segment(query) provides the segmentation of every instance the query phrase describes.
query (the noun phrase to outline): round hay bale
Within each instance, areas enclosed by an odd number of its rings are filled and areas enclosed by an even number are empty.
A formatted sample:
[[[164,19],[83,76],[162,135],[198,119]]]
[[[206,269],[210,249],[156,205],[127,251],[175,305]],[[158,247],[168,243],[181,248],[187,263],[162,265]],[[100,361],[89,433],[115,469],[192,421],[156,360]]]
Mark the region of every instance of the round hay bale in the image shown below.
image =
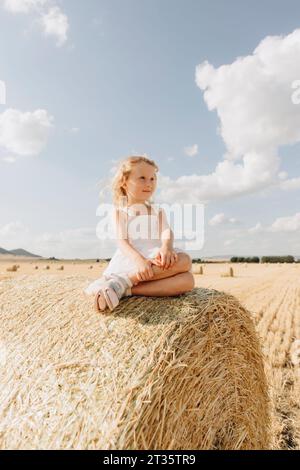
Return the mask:
[[[192,263],[192,273],[195,274],[201,274],[203,273],[202,268],[203,267],[198,264],[194,263]]]
[[[0,449],[172,449],[268,449],[270,444],[270,420],[269,397],[260,343],[250,314],[233,296],[214,290],[196,288],[186,294],[170,297],[153,297],[135,296],[123,298],[115,310],[104,315],[93,311],[93,298],[80,295],[87,280],[84,276],[62,276],[45,274],[40,276],[25,276],[16,282],[12,279],[2,281],[0,291],[5,294],[5,308],[1,310],[1,325],[8,366],[0,368]]]
[[[234,274],[233,269],[231,266],[228,271],[222,272],[220,276],[223,277],[234,277]]]
[[[13,265],[13,266],[7,268],[6,271],[9,272],[17,272],[18,268],[18,267],[17,265]]]

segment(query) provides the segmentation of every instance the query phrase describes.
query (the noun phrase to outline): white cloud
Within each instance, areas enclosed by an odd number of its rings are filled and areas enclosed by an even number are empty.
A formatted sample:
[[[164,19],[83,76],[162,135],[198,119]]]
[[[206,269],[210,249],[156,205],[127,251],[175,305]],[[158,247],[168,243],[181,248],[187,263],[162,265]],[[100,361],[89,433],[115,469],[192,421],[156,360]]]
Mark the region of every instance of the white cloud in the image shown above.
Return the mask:
[[[287,180],[280,183],[280,188],[284,190],[295,190],[300,189],[300,177],[295,177],[297,178],[291,178]]]
[[[292,82],[300,76],[300,29],[296,29],[292,33],[285,36],[268,36],[261,41],[251,55],[239,57],[232,63],[215,68],[207,60],[196,67],[195,81],[204,94],[204,99],[210,112],[215,110],[220,120],[219,132],[226,147],[226,152],[212,173],[203,175],[195,174],[187,176],[182,176],[175,180],[165,177],[161,196],[165,202],[189,202],[193,203],[228,198],[260,191],[272,186],[290,190],[299,188],[299,178],[288,179],[288,175],[281,171],[280,164],[279,146],[294,145],[300,141],[300,105],[294,105],[291,98],[293,93]]]
[[[14,14],[21,13],[27,14],[32,13],[36,16],[36,22],[42,30],[45,36],[53,36],[56,40],[56,45],[59,47],[63,45],[67,40],[69,28],[69,21],[67,15],[55,4],[55,0],[2,0],[3,5],[6,10]]]
[[[198,153],[198,146],[197,144],[193,144],[195,145],[185,147],[184,150],[185,155],[192,157],[197,155]]]
[[[271,232],[295,232],[300,231],[300,212],[299,212],[291,216],[278,217],[271,225],[265,227],[259,222],[253,227],[247,230],[248,232],[253,234],[257,233],[266,232],[264,233]]]
[[[212,226],[216,226],[222,224],[237,224],[238,222],[238,220],[232,217],[226,217],[224,213],[220,213],[218,214],[217,214],[210,219],[208,223]]]
[[[259,221],[256,225],[248,229],[248,232],[252,234],[259,233],[263,231],[264,230],[262,225]]]
[[[268,229],[269,231],[274,232],[291,232],[300,231],[300,211],[292,216],[281,217],[276,219]]]
[[[53,36],[56,38],[56,42],[57,46],[61,46],[65,43],[67,39],[67,35],[69,28],[68,16],[64,14],[59,7],[56,6],[51,8],[47,13],[43,14],[40,20],[40,23],[46,36]]]
[[[48,3],[48,0],[4,0],[3,3],[6,10],[11,12],[12,13],[29,13],[29,12],[45,5]]]
[[[49,115],[47,111],[42,109],[39,109],[33,112],[24,112],[14,109],[9,109],[0,114],[0,147],[3,147],[7,151],[11,152],[17,156],[21,156],[38,155],[46,145],[50,131],[53,126],[53,117]],[[13,156],[8,157],[12,158]]]
[[[0,237],[4,237],[11,238],[15,237],[19,235],[23,235],[24,233],[28,232],[28,229],[23,223],[19,222],[12,222],[0,227]]]

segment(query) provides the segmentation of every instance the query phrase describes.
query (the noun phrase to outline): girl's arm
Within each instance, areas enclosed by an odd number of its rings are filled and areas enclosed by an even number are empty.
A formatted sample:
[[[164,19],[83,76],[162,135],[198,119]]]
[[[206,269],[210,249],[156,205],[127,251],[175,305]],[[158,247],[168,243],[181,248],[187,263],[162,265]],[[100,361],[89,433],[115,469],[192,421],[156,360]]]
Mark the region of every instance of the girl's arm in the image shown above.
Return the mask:
[[[159,233],[162,246],[162,247],[166,247],[170,249],[171,250],[173,249],[174,235],[172,230],[170,227],[168,222],[167,217],[163,208],[160,208],[159,215]]]
[[[117,240],[117,244],[120,249],[124,255],[128,257],[135,262],[141,260],[145,259],[143,255],[132,246],[128,240],[127,233],[127,223],[126,216],[122,210],[115,209],[115,221]]]

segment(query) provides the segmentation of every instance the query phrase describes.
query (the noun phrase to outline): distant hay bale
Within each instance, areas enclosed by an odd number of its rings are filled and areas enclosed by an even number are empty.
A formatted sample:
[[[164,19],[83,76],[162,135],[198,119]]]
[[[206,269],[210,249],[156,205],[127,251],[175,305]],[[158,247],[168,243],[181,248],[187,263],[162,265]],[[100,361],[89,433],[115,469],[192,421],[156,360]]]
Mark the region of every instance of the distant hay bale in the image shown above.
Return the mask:
[[[7,268],[6,271],[9,272],[16,272],[18,270],[18,266],[17,265],[13,265],[13,266]]]
[[[221,273],[221,277],[234,277],[234,272],[232,267],[230,267],[228,271]]]
[[[64,270],[64,266],[63,265],[58,268],[56,269],[60,270]]]
[[[50,266],[48,265],[43,269],[48,270],[50,269]]]
[[[201,266],[198,264],[192,263],[192,273],[195,274],[203,274],[203,270],[202,266]]]
[[[93,266],[90,266],[89,269],[93,269]]]
[[[123,298],[115,310],[104,315],[93,311],[93,298],[75,294],[81,292],[87,280],[84,276],[62,276],[45,274],[40,276],[25,276],[17,283],[11,279],[2,281],[1,289],[5,291],[6,304],[1,316],[1,329],[9,367],[2,368],[0,376],[0,420],[1,426],[0,449],[116,449],[120,450],[145,449],[268,449],[270,444],[270,404],[261,348],[251,315],[234,297],[223,292],[201,288],[174,297],[153,297],[135,296]]]
[[[38,269],[38,266],[35,266],[35,269]]]

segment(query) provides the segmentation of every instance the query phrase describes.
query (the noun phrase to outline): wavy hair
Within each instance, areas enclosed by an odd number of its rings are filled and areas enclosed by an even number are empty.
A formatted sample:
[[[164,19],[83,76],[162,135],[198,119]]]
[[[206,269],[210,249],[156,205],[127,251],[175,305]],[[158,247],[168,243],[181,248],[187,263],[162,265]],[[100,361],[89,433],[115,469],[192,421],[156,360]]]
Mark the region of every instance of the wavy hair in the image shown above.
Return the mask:
[[[115,175],[112,182],[113,200],[114,205],[118,207],[126,205],[127,206],[128,201],[128,197],[125,189],[123,186],[127,180],[134,165],[138,163],[143,162],[147,163],[153,166],[159,172],[159,168],[156,163],[152,160],[145,156],[128,156],[120,162]],[[154,201],[150,198],[147,202],[150,204]]]

